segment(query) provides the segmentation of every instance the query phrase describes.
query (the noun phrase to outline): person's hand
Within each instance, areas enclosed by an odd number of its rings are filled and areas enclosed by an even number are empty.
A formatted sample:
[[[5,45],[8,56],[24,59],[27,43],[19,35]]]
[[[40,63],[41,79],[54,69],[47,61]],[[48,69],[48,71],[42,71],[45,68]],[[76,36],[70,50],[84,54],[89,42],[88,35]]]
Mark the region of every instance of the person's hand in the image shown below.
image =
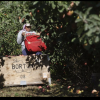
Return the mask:
[[[25,32],[22,32],[22,36],[25,36]]]
[[[35,33],[38,35],[42,34],[38,32],[39,33]]]

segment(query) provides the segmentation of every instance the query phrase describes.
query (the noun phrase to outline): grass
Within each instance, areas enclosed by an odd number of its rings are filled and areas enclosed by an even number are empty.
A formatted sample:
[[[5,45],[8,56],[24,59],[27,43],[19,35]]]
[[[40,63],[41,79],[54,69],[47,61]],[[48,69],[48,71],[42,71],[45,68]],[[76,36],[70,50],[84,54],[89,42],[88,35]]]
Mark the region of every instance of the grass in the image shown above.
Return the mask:
[[[52,85],[47,87],[47,85],[43,85],[39,86],[41,87],[40,89],[38,85],[36,86],[32,85],[34,86],[19,86],[9,87],[5,87],[1,89],[0,90],[0,97],[84,97],[95,96],[99,96],[99,91],[98,94],[91,94],[92,88],[90,87],[86,87],[86,86],[83,88],[82,89],[76,86],[71,86],[68,90],[68,84],[65,80],[65,82],[57,81],[52,81]],[[79,90],[83,90],[85,91],[79,94],[78,94],[75,92]]]

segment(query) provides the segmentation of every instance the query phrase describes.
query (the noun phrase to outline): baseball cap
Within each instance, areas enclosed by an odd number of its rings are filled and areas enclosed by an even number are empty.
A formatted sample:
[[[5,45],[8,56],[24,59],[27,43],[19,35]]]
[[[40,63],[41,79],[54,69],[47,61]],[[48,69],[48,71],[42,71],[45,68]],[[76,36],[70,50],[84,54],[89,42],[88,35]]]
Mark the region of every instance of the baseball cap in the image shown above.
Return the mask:
[[[30,23],[26,23],[26,26],[31,26]]]

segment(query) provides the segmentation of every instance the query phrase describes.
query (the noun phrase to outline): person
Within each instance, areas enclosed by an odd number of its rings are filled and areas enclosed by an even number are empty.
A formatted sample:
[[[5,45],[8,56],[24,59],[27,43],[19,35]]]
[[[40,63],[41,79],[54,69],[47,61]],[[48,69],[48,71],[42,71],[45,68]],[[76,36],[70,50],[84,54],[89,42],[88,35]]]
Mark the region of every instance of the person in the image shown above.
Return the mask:
[[[26,49],[24,41],[25,32],[33,32],[35,34],[37,33],[35,31],[31,31],[31,27],[30,23],[27,23],[23,25],[23,29],[19,31],[18,35],[17,36],[17,43],[20,44],[21,44],[22,55],[27,55],[34,54],[39,55],[43,53],[40,52],[30,52]]]

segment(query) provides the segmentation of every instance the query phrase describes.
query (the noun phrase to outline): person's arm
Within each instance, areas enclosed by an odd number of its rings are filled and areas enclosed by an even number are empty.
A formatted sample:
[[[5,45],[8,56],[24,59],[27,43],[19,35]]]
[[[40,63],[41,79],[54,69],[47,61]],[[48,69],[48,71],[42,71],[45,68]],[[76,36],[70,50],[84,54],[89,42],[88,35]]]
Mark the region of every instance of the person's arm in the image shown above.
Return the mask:
[[[34,31],[32,32],[36,34],[36,35],[40,35],[41,33],[42,32],[37,32],[37,33]]]
[[[20,44],[23,42],[23,37],[25,33],[23,33],[22,29],[18,34],[17,39],[17,43]]]

